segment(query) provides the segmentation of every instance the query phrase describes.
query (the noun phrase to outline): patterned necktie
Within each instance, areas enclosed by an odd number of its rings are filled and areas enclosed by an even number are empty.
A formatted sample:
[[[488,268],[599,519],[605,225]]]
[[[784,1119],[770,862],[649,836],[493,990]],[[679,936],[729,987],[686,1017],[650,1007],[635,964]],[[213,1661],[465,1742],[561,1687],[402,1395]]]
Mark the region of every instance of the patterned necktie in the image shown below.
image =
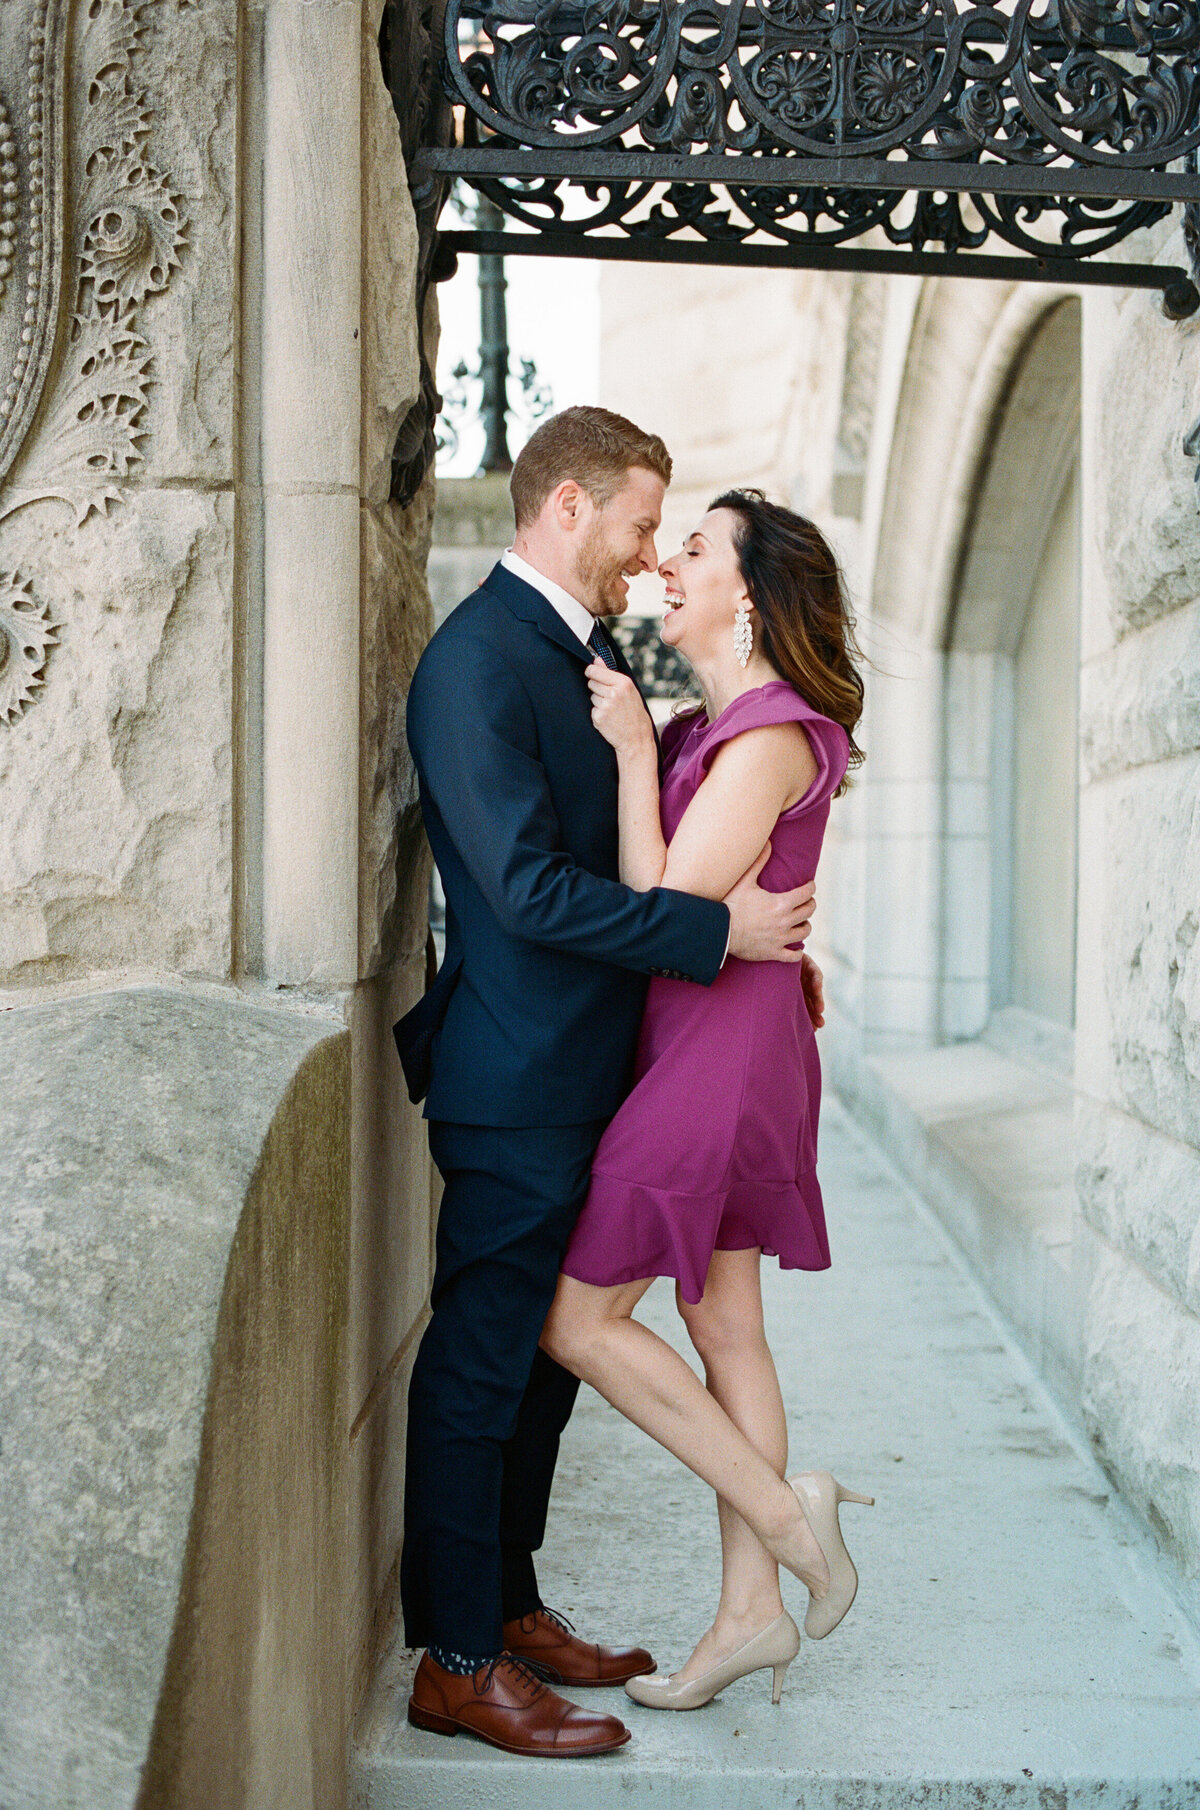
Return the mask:
[[[590,650],[613,671],[619,670],[614,651],[600,622],[596,619],[587,643]]]

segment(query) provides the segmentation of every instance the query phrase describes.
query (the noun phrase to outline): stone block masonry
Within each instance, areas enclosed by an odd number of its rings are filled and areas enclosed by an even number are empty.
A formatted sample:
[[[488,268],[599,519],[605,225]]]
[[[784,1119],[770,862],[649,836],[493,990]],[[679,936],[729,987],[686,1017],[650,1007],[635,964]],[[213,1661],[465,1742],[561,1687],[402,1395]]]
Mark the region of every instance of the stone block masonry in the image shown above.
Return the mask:
[[[8,1810],[206,1810],[279,1802],[323,1807],[337,1803],[344,1767],[349,1178],[350,1036],[337,1012],[258,1006],[227,992],[159,987],[48,1001],[0,1011],[0,1137],[8,1177],[0,1234],[0,1650],[0,1800]]]

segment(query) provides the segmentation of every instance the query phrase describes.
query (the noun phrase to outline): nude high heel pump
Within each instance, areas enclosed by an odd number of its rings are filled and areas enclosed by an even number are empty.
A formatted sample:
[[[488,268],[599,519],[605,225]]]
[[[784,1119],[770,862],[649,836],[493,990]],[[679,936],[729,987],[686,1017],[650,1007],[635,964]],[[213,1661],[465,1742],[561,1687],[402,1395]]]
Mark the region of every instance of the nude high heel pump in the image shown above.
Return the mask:
[[[737,1679],[757,1670],[771,1668],[773,1672],[773,1703],[780,1703],[784,1677],[801,1644],[799,1631],[790,1615],[785,1611],[733,1653],[703,1674],[688,1681],[679,1681],[672,1677],[636,1676],[626,1681],[625,1691],[634,1701],[646,1707],[674,1710],[696,1709],[711,1701],[719,1692]]]
[[[874,1505],[874,1498],[845,1489],[826,1471],[810,1471],[788,1479],[789,1486],[796,1495],[810,1527],[822,1550],[830,1570],[830,1585],[827,1594],[819,1600],[811,1595],[804,1626],[809,1638],[820,1639],[831,1633],[851,1607],[857,1591],[858,1575],[842,1538],[838,1516],[838,1505],[844,1502]]]

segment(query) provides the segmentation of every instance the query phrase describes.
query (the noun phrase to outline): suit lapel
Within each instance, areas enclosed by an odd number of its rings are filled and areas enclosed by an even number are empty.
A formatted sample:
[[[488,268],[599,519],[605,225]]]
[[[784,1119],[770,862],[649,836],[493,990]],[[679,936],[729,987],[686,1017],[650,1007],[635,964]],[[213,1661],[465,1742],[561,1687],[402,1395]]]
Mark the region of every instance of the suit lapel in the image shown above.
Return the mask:
[[[532,622],[542,634],[587,665],[593,657],[591,651],[583,645],[549,602],[537,589],[498,563],[484,581],[484,587],[501,601],[519,618]]]
[[[513,614],[534,624],[541,633],[586,665],[595,657],[592,650],[582,644],[542,593],[498,562],[483,583],[483,587],[508,607]],[[637,681],[618,641],[605,629],[605,633],[621,672],[637,685]],[[656,725],[654,731],[661,775],[661,743]]]

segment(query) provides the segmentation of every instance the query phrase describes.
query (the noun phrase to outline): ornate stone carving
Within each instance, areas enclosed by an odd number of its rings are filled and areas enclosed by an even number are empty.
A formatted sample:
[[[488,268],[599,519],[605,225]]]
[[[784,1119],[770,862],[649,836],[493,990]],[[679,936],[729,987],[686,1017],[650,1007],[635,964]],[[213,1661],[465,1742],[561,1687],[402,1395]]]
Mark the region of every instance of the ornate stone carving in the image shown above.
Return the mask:
[[[147,26],[145,0],[9,0],[0,11],[0,72],[14,69],[18,21],[26,41],[20,67],[28,72],[27,111],[11,114],[0,96],[0,284],[0,364],[9,375],[0,402],[0,523],[34,501],[59,500],[70,508],[78,524],[122,498],[122,482],[141,458],[154,354],[141,328],[145,300],[165,289],[179,263],[188,225],[171,178],[150,157],[153,114],[137,77]],[[24,310],[12,307],[13,272],[25,271]]]
[[[57,626],[51,621],[47,607],[38,602],[18,572],[0,570],[0,722],[10,724],[18,718],[43,683],[49,649],[57,640]]]
[[[6,288],[0,307],[0,483],[6,476],[37,412],[54,352],[59,317],[64,249],[63,223],[65,72],[70,0],[39,0],[16,4],[11,1],[0,10],[0,69],[5,88],[0,126],[0,273]]]

